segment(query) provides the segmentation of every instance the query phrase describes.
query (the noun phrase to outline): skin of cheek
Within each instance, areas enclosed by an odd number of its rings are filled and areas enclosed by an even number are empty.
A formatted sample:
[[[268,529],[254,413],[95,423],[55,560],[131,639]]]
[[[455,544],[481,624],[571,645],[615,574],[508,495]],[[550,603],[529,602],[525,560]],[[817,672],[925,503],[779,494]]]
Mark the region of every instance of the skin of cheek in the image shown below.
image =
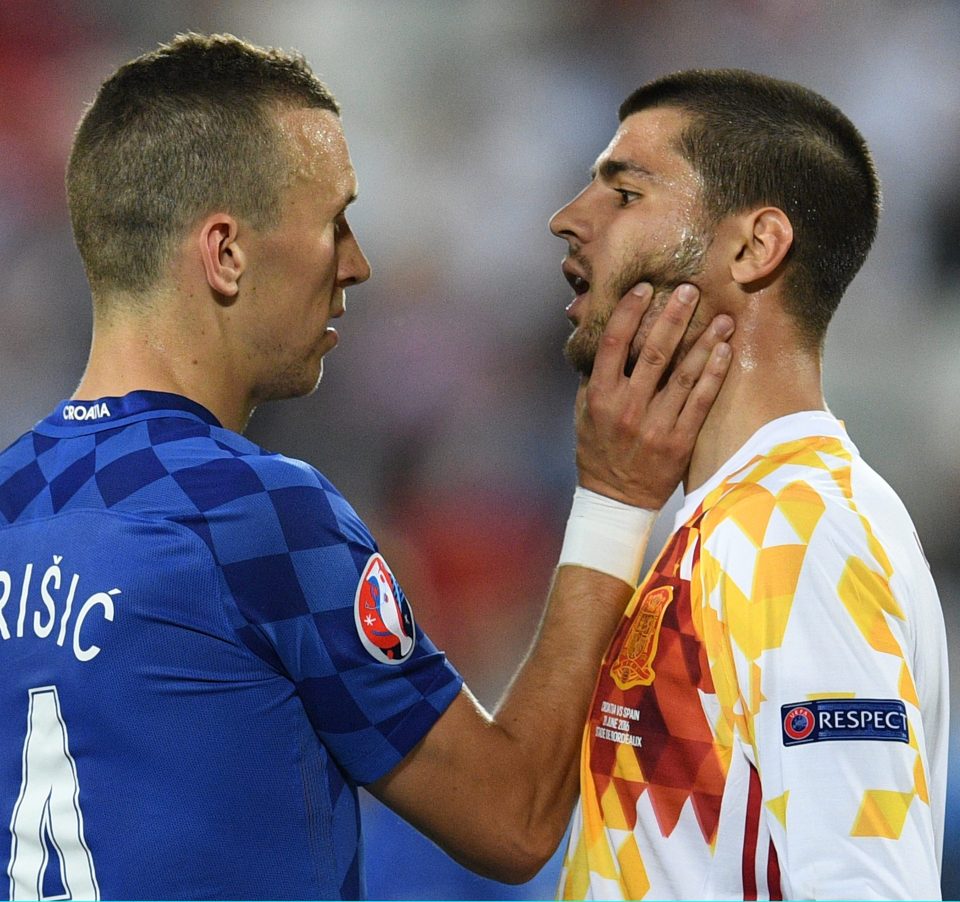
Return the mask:
[[[666,304],[673,289],[683,281],[694,281],[703,268],[703,260],[707,249],[704,238],[690,230],[684,230],[676,246],[663,249],[654,254],[635,251],[631,259],[621,264],[611,276],[594,301],[596,308],[576,329],[567,342],[566,353],[568,359],[582,375],[590,375],[601,336],[617,303],[637,282],[646,281],[654,287],[655,293],[650,307],[644,315],[628,356],[627,373],[632,371],[641,347],[654,323]],[[708,321],[697,309],[674,359],[681,358],[706,326]]]
[[[602,333],[617,303],[638,282],[649,282],[654,289],[654,297],[644,317],[630,351],[627,370],[631,372],[641,346],[674,288],[682,282],[694,282],[702,272],[711,237],[704,221],[699,200],[702,184],[698,175],[686,175],[682,178],[658,180],[658,189],[670,195],[673,207],[658,225],[646,224],[641,230],[630,226],[620,244],[628,247],[620,252],[620,260],[595,293],[592,310],[571,336],[565,349],[568,359],[581,374],[590,375]],[[680,359],[693,344],[708,322],[698,307],[674,360]],[[583,267],[587,279],[593,284],[593,271],[588,261],[574,253],[573,257]],[[612,244],[619,243],[608,231],[607,239]],[[644,237],[644,231],[655,238]]]
[[[708,248],[706,238],[686,227],[682,233],[680,239],[674,247],[664,249],[655,256],[639,256],[622,267],[620,273],[612,280],[608,297],[620,298],[634,285],[641,281],[649,282],[654,287],[654,296],[649,309],[644,315],[632,350],[634,359],[656,320],[666,305],[672,291],[683,282],[695,282],[704,269],[704,261]],[[707,323],[699,306],[688,327],[687,333],[678,349],[678,357],[686,353]],[[613,305],[605,313],[605,322],[612,312]]]

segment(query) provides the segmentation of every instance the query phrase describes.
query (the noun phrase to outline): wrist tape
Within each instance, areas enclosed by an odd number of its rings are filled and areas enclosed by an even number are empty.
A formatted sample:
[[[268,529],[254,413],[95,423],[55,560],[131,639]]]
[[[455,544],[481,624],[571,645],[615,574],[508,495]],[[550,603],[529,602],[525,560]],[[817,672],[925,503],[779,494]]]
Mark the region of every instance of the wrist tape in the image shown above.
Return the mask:
[[[637,585],[646,548],[658,512],[628,505],[579,486],[575,492],[570,515],[567,523],[558,566],[572,564],[600,571],[620,579],[633,587]]]

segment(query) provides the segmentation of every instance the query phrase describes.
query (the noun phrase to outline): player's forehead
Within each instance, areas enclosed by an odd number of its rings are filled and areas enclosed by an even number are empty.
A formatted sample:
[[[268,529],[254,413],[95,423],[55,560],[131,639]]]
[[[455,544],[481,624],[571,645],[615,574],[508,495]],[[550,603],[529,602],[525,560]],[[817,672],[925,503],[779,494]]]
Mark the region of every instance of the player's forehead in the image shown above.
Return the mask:
[[[642,110],[627,116],[621,123],[608,145],[598,157],[591,171],[592,176],[610,180],[620,174],[653,180],[674,180],[691,176],[693,169],[680,152],[679,139],[683,128],[688,120],[681,110],[671,107],[657,107]]]
[[[340,118],[336,113],[327,110],[296,108],[281,111],[278,115],[280,130],[291,157],[293,177],[295,181],[311,183],[324,189],[324,193],[345,203],[357,194],[357,178]]]

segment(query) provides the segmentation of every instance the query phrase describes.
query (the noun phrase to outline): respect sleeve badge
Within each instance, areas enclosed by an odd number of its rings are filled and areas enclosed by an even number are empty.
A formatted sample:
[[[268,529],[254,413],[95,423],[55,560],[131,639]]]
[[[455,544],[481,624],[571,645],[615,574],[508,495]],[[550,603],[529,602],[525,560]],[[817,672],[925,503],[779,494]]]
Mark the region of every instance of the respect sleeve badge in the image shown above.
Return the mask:
[[[781,710],[783,746],[791,746],[826,741],[855,740],[909,742],[909,727],[904,703],[900,700],[862,699],[826,699],[782,705]]]

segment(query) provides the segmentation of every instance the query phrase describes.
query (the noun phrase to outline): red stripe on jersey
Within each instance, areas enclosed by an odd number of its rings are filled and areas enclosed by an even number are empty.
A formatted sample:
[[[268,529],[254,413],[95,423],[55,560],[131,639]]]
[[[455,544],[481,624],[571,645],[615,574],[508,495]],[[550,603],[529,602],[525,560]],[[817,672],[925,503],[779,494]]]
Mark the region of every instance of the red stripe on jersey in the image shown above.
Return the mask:
[[[767,876],[769,895],[769,899],[778,902],[783,899],[782,890],[780,880],[780,871],[778,858],[776,849],[771,838],[768,856],[767,872]]]
[[[762,793],[758,774],[756,769],[751,764],[750,771],[750,776],[745,823],[742,865],[743,899],[747,902],[755,902],[757,897],[756,860]]]

